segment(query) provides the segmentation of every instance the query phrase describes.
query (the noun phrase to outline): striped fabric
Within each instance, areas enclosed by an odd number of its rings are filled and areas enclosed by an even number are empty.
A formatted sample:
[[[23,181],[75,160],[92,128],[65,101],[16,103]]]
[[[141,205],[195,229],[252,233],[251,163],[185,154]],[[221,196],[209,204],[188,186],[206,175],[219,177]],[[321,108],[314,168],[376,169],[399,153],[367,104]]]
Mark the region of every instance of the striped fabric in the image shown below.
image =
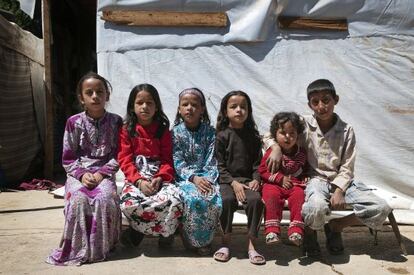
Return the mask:
[[[31,163],[41,148],[34,110],[32,91],[30,65],[30,60],[26,57],[10,49],[0,46],[0,166],[4,173],[7,181],[11,183],[20,181],[27,171]]]

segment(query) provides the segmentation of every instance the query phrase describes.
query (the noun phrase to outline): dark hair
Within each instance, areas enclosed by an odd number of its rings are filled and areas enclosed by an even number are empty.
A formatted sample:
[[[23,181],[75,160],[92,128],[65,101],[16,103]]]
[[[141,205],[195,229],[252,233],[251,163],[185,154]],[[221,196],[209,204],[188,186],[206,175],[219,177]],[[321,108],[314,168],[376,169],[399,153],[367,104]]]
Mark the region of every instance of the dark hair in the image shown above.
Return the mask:
[[[336,91],[334,86],[332,82],[326,79],[318,79],[309,84],[307,88],[307,97],[309,101],[310,99],[310,95],[313,93],[317,92],[326,91],[330,92],[333,97],[335,98],[336,96]]]
[[[224,96],[221,102],[220,109],[218,114],[216,127],[217,131],[218,132],[219,132],[225,129],[229,126],[229,120],[227,116],[227,107],[228,101],[231,96],[241,96],[245,97],[248,105],[248,115],[243,128],[251,130],[254,135],[258,137],[259,137],[259,133],[255,122],[253,117],[252,110],[252,106],[251,101],[249,97],[245,92],[241,91],[232,91],[230,92]]]
[[[138,133],[135,130],[136,124],[138,123],[138,119],[135,113],[134,109],[135,101],[136,97],[139,92],[144,91],[150,93],[155,103],[157,109],[154,115],[153,120],[158,122],[159,126],[156,133],[156,138],[160,138],[162,135],[165,129],[169,129],[170,124],[168,118],[163,111],[163,110],[159,94],[155,87],[149,84],[141,84],[134,87],[131,91],[129,95],[127,106],[127,110],[124,122],[125,122],[128,132],[131,137],[135,137]]]
[[[108,80],[96,73],[91,71],[92,72],[89,72],[80,78],[77,85],[76,92],[79,99],[82,95],[82,85],[85,80],[92,78],[99,80],[102,82],[105,88],[107,93],[110,94],[112,90],[112,87]]]
[[[203,93],[200,89],[193,87],[194,88],[189,88],[182,91],[180,94],[186,91],[193,90],[194,90],[199,93],[201,97],[200,102],[202,107],[204,107],[204,111],[202,115],[201,116],[201,122],[203,122],[209,125],[210,125],[210,118],[207,109],[205,97]],[[177,111],[174,122],[174,125],[177,125],[183,120],[180,114],[178,108]],[[179,106],[181,101],[181,96],[179,96]]]
[[[270,132],[272,137],[276,140],[276,136],[275,134],[277,130],[282,128],[284,124],[290,121],[295,129],[296,129],[297,133],[300,134],[304,131],[304,126],[303,122],[297,113],[293,112],[278,112],[273,118],[270,125]]]

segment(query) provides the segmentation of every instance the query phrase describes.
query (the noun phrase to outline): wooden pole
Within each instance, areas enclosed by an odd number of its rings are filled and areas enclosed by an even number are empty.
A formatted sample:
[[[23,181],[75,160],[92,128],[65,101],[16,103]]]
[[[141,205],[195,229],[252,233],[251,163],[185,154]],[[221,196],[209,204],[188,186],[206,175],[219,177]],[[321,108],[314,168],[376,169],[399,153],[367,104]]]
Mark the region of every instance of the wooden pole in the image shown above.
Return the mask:
[[[53,178],[54,160],[54,131],[53,98],[52,82],[51,61],[51,31],[50,8],[51,0],[42,0],[42,14],[43,30],[44,52],[44,66],[45,70],[44,81],[45,94],[46,114],[45,128],[44,157],[44,177],[51,179]]]
[[[282,29],[303,29],[308,30],[315,29],[313,30],[340,31],[348,31],[347,19],[319,19],[299,17],[286,17],[282,16],[278,17],[279,27]]]
[[[225,12],[165,12],[157,11],[115,10],[113,11],[103,11],[101,19],[118,24],[137,26],[149,26],[172,27],[225,27],[227,24],[227,17]]]

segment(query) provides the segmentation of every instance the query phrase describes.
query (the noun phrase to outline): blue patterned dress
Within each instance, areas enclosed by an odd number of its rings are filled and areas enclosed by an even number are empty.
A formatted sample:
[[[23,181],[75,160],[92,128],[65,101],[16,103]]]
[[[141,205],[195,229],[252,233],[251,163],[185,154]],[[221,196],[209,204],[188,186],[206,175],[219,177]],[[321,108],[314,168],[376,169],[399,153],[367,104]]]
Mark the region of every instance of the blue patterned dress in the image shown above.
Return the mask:
[[[203,247],[209,245],[213,239],[216,227],[221,213],[222,203],[217,180],[218,176],[217,162],[214,156],[215,134],[214,128],[202,122],[196,131],[192,131],[187,128],[183,122],[173,127],[173,152],[174,166],[176,174],[176,182],[180,189],[180,196],[184,204],[183,219],[182,218],[183,230],[183,235],[190,244],[195,247]],[[211,194],[205,195],[201,194],[196,187],[189,179],[193,175],[205,178],[213,184],[213,190]]]

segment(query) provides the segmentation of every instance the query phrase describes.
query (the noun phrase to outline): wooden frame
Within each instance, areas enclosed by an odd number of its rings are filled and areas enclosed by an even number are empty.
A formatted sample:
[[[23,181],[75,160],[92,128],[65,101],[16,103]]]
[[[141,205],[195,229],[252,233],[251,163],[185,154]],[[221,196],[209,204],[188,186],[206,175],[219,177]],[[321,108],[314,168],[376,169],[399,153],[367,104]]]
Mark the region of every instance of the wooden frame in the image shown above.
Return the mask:
[[[42,13],[43,31],[44,53],[44,63],[45,71],[44,84],[45,90],[46,112],[46,119],[45,123],[46,129],[44,147],[44,169],[43,169],[45,178],[53,179],[54,169],[54,141],[53,137],[54,129],[53,120],[54,122],[53,107],[52,75],[51,68],[51,42],[52,44],[51,37],[50,0],[42,0]]]
[[[103,11],[101,19],[118,24],[137,26],[148,26],[171,27],[223,27],[227,26],[227,17],[225,12],[175,12],[153,11],[137,11],[116,10],[112,11]]]
[[[316,30],[339,31],[348,31],[348,25],[346,19],[318,19],[299,17],[286,17],[282,16],[278,18],[279,28],[284,29],[303,29],[307,30],[311,29]]]

